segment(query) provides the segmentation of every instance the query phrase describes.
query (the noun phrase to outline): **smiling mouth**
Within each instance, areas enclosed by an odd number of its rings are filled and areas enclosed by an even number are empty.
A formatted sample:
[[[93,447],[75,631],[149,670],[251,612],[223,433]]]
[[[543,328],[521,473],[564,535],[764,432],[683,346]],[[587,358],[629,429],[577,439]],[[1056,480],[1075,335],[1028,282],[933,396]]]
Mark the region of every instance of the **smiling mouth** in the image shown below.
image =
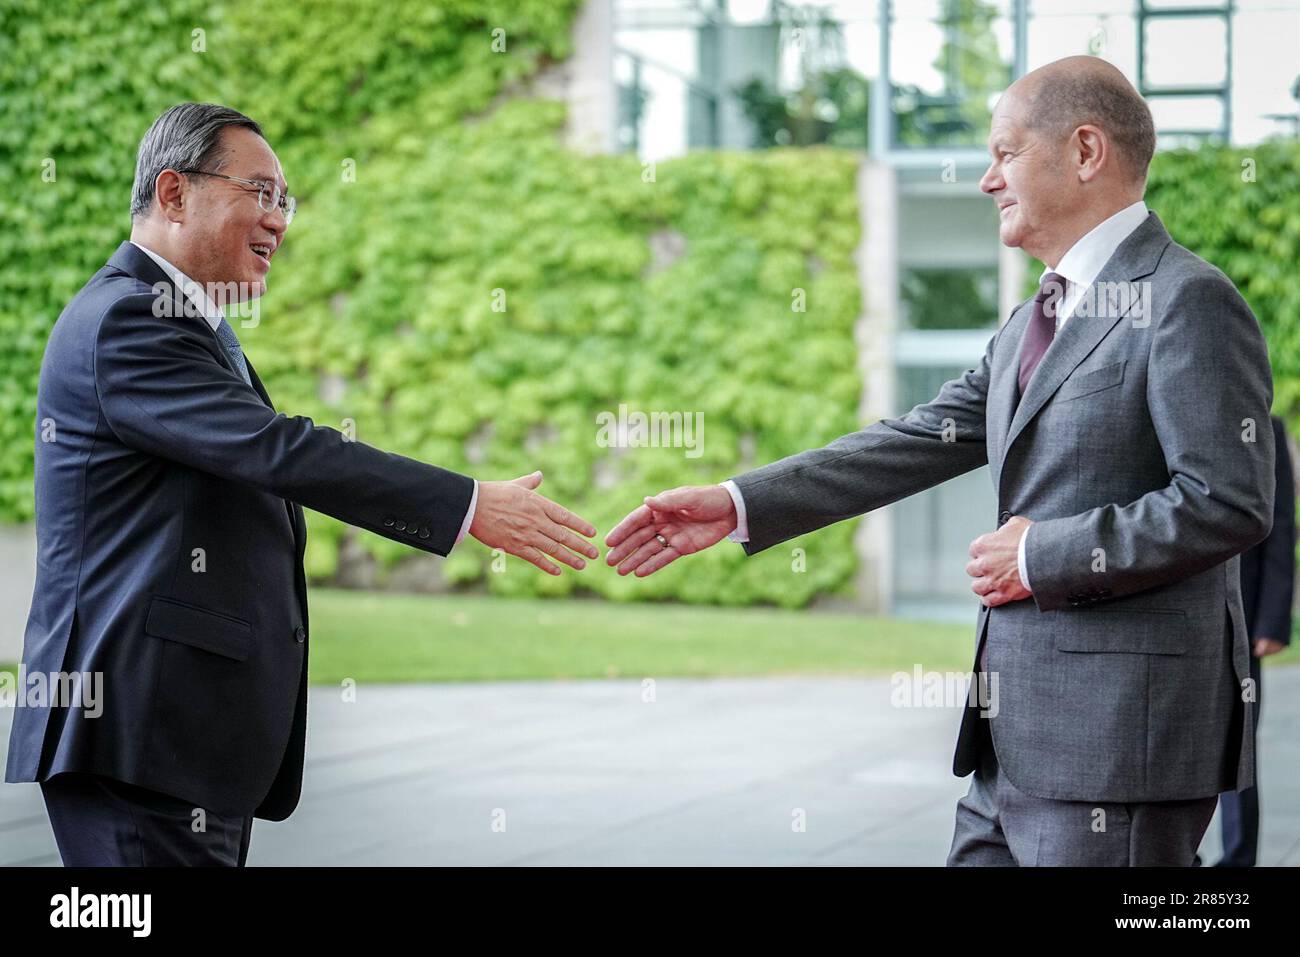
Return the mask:
[[[269,265],[272,250],[269,245],[261,244],[251,244],[249,249],[257,256]]]

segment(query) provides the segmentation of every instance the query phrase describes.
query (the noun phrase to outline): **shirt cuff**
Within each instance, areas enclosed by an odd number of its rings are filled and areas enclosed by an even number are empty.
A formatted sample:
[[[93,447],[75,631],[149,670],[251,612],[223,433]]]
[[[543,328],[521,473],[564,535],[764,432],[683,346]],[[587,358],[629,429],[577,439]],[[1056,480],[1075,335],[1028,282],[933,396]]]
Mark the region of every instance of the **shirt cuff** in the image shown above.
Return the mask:
[[[1019,542],[1018,551],[1018,569],[1021,582],[1025,589],[1032,592],[1032,590],[1028,580],[1026,564],[1026,547],[1028,532],[1031,525],[1023,533]]]
[[[737,519],[737,527],[727,536],[730,541],[740,543],[746,543],[749,539],[746,510],[742,494],[733,480],[727,480],[720,484],[729,492],[735,507]]]
[[[479,488],[479,482],[475,480],[472,496],[464,519],[461,528],[453,546],[457,545],[467,534],[474,518],[476,507]]]

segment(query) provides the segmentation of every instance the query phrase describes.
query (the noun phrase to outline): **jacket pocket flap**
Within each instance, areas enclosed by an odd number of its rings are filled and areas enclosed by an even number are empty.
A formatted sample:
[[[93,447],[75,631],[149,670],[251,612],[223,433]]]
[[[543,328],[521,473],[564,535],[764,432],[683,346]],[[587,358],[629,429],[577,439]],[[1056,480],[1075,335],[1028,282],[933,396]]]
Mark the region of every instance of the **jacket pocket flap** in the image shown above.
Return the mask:
[[[153,636],[177,642],[240,661],[247,660],[251,644],[251,626],[248,622],[164,597],[154,597],[151,603],[145,626],[146,632]]]
[[[1054,640],[1055,649],[1067,652],[1185,655],[1188,641],[1186,615],[1180,610],[1173,609],[1113,610],[1095,609],[1059,616],[1053,625],[1057,629]]]
[[[1071,399],[1102,390],[1118,384],[1123,380],[1124,368],[1127,360],[1122,360],[1067,380],[1058,395],[1061,400]]]

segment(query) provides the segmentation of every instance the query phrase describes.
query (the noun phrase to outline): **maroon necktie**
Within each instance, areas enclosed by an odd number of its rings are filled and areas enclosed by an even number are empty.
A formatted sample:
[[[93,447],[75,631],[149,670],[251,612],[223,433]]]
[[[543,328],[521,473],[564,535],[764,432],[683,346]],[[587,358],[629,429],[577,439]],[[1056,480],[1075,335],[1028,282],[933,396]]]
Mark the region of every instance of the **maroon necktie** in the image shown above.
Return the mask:
[[[1020,397],[1024,395],[1029,383],[1043,356],[1054,339],[1058,306],[1064,294],[1066,280],[1058,274],[1050,272],[1044,276],[1034,301],[1032,315],[1026,331],[1020,360],[1019,377]],[[979,656],[979,669],[987,673],[987,634]]]
[[[1025,334],[1025,339],[1020,359],[1019,376],[1020,396],[1024,395],[1031,379],[1043,356],[1052,342],[1055,334],[1058,306],[1064,293],[1066,280],[1055,272],[1049,272],[1044,277],[1034,301],[1032,315]]]

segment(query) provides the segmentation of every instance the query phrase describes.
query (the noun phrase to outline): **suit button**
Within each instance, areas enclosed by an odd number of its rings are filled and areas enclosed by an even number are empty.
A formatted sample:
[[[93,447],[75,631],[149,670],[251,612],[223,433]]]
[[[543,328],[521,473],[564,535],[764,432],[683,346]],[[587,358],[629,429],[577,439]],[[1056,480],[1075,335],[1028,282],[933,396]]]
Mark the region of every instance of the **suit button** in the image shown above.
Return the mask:
[[[406,527],[406,523],[402,520],[398,520],[395,527],[399,531],[405,531]]]
[[[1011,514],[1009,511],[1003,510],[999,515],[998,521],[1000,526],[1004,524],[1010,520]]]
[[[394,520],[392,516],[385,516],[382,521],[385,527],[392,527],[394,524]]]
[[[306,633],[304,627],[298,626],[294,632],[294,637],[297,643],[305,643]]]
[[[423,539],[427,539],[430,537],[430,533],[429,528],[425,527],[420,529],[419,534],[419,538]]]

